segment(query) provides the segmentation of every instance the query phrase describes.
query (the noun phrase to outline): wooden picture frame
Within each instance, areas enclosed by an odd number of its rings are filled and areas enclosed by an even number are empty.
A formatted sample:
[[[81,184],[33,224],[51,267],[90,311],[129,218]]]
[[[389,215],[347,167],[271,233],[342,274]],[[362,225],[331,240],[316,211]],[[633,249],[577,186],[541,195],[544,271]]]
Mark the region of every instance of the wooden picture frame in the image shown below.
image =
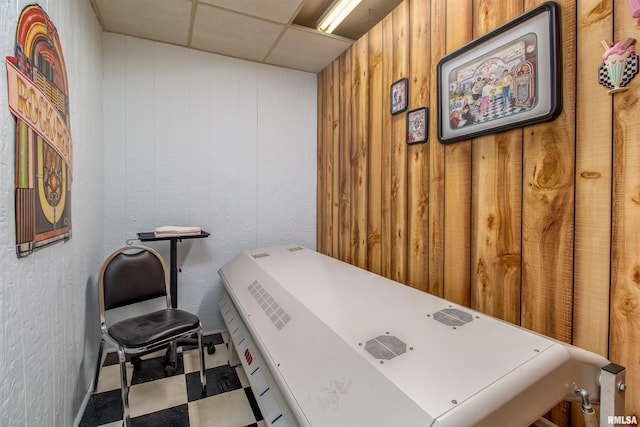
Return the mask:
[[[562,90],[560,75],[560,43],[559,6],[554,2],[546,2],[441,59],[437,66],[437,88],[438,138],[441,143],[450,143],[526,125],[554,119],[561,112]]]
[[[426,142],[428,137],[429,113],[429,110],[426,106],[408,111],[406,118],[406,140],[407,144],[414,144]]]
[[[391,84],[390,93],[390,106],[391,114],[394,115],[404,111],[407,109],[408,91],[408,78],[403,78]]]

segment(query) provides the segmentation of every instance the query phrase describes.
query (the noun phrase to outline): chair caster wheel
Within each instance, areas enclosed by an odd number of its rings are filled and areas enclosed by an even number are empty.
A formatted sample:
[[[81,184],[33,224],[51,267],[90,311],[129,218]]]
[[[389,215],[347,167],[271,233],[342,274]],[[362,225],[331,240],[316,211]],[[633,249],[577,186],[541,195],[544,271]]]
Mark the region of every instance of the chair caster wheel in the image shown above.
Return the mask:
[[[167,377],[175,375],[176,371],[176,368],[173,366],[169,364],[170,365],[165,365],[164,369],[165,375]]]
[[[214,344],[212,343],[208,345],[207,346],[207,352],[209,355],[214,354],[216,350]]]

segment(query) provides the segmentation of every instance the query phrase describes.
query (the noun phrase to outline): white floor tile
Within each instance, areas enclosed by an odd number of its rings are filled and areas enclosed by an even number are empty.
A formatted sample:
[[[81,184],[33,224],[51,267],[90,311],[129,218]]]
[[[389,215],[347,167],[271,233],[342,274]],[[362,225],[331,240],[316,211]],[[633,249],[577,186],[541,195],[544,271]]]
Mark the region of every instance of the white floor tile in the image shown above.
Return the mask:
[[[193,402],[189,402],[189,415],[190,427],[236,427],[251,424],[256,422],[255,418],[246,397],[244,390],[240,389],[213,396]]]
[[[215,345],[216,350],[213,354],[209,355],[205,348],[205,367],[208,369],[219,366],[228,365],[228,356],[227,349],[225,344]],[[195,372],[199,370],[199,353],[198,349],[194,349],[183,352],[184,369],[185,373]]]
[[[119,389],[120,387],[120,367],[118,363],[114,365],[104,366],[101,368],[97,386],[96,391],[97,393]],[[131,381],[133,370],[133,366],[129,363],[126,364],[127,378],[127,383],[131,385]]]
[[[129,390],[129,404],[132,418],[138,416],[187,403],[186,383],[185,376],[180,375],[170,377],[131,386]]]

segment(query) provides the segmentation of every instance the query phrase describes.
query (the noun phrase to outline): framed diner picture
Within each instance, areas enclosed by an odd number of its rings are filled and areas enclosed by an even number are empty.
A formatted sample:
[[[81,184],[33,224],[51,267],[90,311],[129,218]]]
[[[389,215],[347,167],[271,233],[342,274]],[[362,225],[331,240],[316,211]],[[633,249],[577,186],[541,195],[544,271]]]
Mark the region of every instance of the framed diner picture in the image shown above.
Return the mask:
[[[437,88],[438,138],[441,143],[449,143],[553,119],[561,112],[562,88],[560,74],[560,41],[559,8],[555,2],[546,2],[493,31],[473,41],[441,59],[437,66]]]

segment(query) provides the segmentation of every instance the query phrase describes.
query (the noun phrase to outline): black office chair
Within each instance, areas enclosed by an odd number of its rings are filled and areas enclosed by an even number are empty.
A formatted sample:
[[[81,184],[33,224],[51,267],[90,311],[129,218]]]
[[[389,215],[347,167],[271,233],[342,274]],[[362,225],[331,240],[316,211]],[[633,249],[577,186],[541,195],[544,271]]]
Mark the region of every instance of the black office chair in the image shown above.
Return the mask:
[[[101,340],[98,357],[98,365],[94,381],[94,391],[97,386],[102,355],[105,341],[116,347],[120,366],[124,426],[130,426],[130,421],[126,367],[126,356],[136,357],[165,347],[169,348],[170,361],[175,369],[175,351],[177,340],[197,335],[200,359],[200,378],[203,396],[206,390],[206,383],[202,337],[202,327],[199,318],[194,314],[172,307],[165,262],[158,252],[149,247],[132,245],[121,248],[112,253],[103,264],[99,276],[99,300],[100,306]],[[105,320],[105,311],[160,297],[166,297],[166,308],[118,321],[108,326]]]

